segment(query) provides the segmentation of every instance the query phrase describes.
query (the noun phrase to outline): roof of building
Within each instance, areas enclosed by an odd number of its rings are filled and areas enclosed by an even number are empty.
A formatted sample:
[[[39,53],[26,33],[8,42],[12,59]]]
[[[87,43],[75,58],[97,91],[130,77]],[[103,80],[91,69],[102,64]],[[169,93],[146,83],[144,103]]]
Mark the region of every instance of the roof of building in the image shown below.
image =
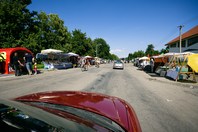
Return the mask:
[[[198,25],[194,27],[188,31],[182,34],[182,39],[185,39],[195,35],[198,35]],[[180,40],[179,36],[177,37],[166,44],[166,45],[173,44],[175,42],[176,42]]]

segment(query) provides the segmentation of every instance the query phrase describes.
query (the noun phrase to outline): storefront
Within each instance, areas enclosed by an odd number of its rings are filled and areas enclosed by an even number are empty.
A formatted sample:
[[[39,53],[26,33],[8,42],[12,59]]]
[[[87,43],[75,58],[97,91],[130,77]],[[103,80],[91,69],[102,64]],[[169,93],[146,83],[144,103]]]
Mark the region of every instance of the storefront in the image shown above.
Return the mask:
[[[32,52],[26,48],[22,47],[18,47],[14,48],[6,48],[0,49],[0,73],[3,74],[10,74],[14,72],[14,71],[11,66],[13,56],[15,52],[17,52],[20,60],[22,61],[20,62],[24,62],[23,58],[25,54],[25,53],[29,53],[32,54]]]

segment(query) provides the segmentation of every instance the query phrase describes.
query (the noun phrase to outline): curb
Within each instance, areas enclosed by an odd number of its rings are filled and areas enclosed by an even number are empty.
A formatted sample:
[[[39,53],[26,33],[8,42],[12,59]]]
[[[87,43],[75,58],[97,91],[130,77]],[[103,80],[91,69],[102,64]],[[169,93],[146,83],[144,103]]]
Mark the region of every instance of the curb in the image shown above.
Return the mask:
[[[188,83],[172,80],[165,77],[160,77],[160,76],[156,74],[156,77],[153,77],[147,73],[150,77],[147,79],[152,80],[164,83],[171,83],[172,85],[184,87],[193,89],[196,88],[198,89],[198,83],[196,82],[192,83],[194,82],[190,82]]]

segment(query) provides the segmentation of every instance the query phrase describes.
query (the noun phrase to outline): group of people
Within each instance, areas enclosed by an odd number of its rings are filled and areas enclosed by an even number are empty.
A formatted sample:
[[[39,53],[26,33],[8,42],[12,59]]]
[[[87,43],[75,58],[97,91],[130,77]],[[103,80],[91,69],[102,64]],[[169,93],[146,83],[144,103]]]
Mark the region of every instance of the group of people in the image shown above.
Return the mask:
[[[93,60],[85,58],[81,58],[79,62],[79,66],[82,67],[86,67],[87,70],[88,66],[91,66],[91,61]],[[99,68],[100,63],[99,60],[100,59],[95,59],[94,62],[95,62],[95,66]]]
[[[85,58],[82,58],[80,61],[80,65],[81,67],[85,67],[87,69],[90,64],[89,60]]]
[[[37,64],[35,58],[29,53],[25,53],[24,58],[23,56],[24,63],[21,62],[18,56],[18,54],[19,53],[15,52],[12,60],[12,64],[15,71],[15,76],[20,76],[21,74],[20,67],[25,67],[27,69],[28,75],[38,74],[37,73]],[[33,65],[34,67],[34,72],[33,69]]]

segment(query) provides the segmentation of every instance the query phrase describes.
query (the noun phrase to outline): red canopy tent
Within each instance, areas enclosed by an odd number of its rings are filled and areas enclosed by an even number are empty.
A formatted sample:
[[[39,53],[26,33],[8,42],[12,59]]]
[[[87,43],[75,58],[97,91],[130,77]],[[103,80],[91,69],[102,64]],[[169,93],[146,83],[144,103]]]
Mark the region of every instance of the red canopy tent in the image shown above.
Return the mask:
[[[5,74],[9,74],[13,72],[14,71],[9,70],[12,68],[10,68],[10,64],[12,60],[12,58],[15,52],[17,52],[19,57],[19,59],[21,59],[22,60],[25,54],[25,53],[29,53],[32,54],[32,52],[26,48],[22,47],[17,47],[15,48],[6,48],[0,49],[1,60],[0,63],[0,73]]]

